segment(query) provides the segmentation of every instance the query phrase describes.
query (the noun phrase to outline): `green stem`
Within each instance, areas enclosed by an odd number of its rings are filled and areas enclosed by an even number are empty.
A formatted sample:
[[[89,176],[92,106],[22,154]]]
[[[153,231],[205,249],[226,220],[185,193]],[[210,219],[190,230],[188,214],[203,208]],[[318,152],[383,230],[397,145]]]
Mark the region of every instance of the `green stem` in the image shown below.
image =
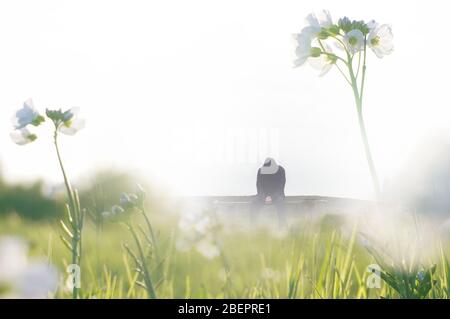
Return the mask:
[[[335,58],[337,59],[335,63],[336,66],[338,70],[342,75],[348,84],[351,85],[351,83],[350,81],[344,73],[337,63],[339,59],[341,61],[346,65],[347,65],[347,61],[346,61],[342,58],[332,53],[326,52],[326,50],[322,42],[322,41],[318,40],[319,44],[322,50],[322,54],[324,54],[330,57],[330,56]]]
[[[344,78],[349,85],[352,86],[352,84],[345,74],[342,70],[337,63],[335,65],[338,70]]]
[[[361,58],[361,50],[358,55],[358,63],[356,75],[355,77],[358,78],[360,70]]]
[[[156,237],[154,233],[153,228],[147,215],[144,208],[139,208],[139,210],[143,216],[150,234],[152,240],[153,248],[154,249],[157,262],[158,264],[159,262],[159,257],[157,244],[156,239]]]
[[[65,170],[61,156],[58,143],[58,129],[55,124],[54,143],[58,160],[63,177],[65,185],[69,200],[69,206],[70,214],[74,214],[71,224],[72,228],[73,235],[72,240],[72,248],[71,252],[72,264],[80,266],[81,244],[81,231],[79,226],[79,222],[80,222],[76,207],[72,189]],[[78,289],[74,284],[72,291],[72,298],[77,300],[78,296]]]
[[[361,88],[360,96],[361,104],[362,104],[363,95],[364,91],[365,82],[366,68],[366,64],[367,46],[367,41],[365,37],[364,44],[364,50],[363,67],[362,71]]]
[[[363,115],[362,104],[362,100],[365,80],[366,66],[366,44],[364,50],[364,57],[362,73],[361,89],[359,92],[358,86],[357,79],[354,73],[352,65],[352,60],[348,63],[350,76],[356,105],[361,137],[363,142],[366,157],[371,175],[375,193],[377,201],[379,200],[381,192],[380,191],[379,180],[371,152],[369,144]]]
[[[130,221],[127,225],[134,239],[138,249],[142,264],[142,270],[144,273],[144,278],[147,291],[152,299],[156,299],[157,298],[151,278],[149,273],[145,255],[143,251],[142,246],[131,222]]]
[[[379,200],[381,193],[379,185],[379,179],[377,173],[371,153],[370,149],[367,135],[364,121],[361,107],[361,103],[358,109],[358,118],[360,129],[361,135],[364,145],[365,152],[368,163],[369,168],[371,173],[375,192],[376,196],[376,199]]]
[[[58,142],[58,132],[56,127],[54,134],[54,143],[59,163],[62,173],[66,189],[69,199],[69,203],[71,210],[75,210],[75,206],[72,189],[66,174],[62,160],[60,153]]]

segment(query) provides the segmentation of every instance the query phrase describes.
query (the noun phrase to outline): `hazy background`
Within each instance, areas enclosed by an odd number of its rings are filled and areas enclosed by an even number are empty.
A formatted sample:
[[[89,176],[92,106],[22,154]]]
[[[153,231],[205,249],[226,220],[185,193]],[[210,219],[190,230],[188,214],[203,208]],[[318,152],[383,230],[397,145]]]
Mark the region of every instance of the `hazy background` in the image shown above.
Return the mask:
[[[335,69],[321,79],[309,66],[292,69],[293,44],[290,37],[305,25],[304,18],[309,12],[329,9],[334,19],[343,16],[392,24],[395,38],[395,53],[381,60],[370,54],[365,95],[365,116],[373,153],[383,182],[394,177],[417,149],[432,136],[447,140],[450,132],[450,114],[448,102],[448,77],[450,69],[448,34],[448,4],[443,1],[210,1],[56,1],[2,1],[0,5],[0,162],[4,174],[9,181],[30,181],[40,176],[50,183],[61,181],[49,130],[41,129],[38,141],[25,147],[14,145],[9,138],[12,112],[31,96],[37,108],[80,106],[87,121],[86,129],[73,138],[62,138],[62,149],[68,170],[72,176],[84,177],[97,168],[128,168],[178,194],[251,194],[255,192],[255,178],[258,161],[223,160],[222,152],[225,143],[223,138],[229,131],[262,132],[262,143],[275,138],[276,148],[266,153],[274,153],[287,172],[287,194],[315,194],[365,198],[372,197],[372,186],[362,148],[351,90]],[[254,139],[249,138],[245,147],[254,147]]]

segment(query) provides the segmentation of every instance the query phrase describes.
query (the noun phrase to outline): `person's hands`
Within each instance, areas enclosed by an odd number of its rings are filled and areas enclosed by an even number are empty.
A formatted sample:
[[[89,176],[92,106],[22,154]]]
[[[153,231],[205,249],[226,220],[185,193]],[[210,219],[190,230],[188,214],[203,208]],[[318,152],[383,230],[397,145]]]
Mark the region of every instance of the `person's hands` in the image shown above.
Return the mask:
[[[267,196],[265,199],[265,203],[267,204],[271,204],[272,203],[272,199],[271,196]]]

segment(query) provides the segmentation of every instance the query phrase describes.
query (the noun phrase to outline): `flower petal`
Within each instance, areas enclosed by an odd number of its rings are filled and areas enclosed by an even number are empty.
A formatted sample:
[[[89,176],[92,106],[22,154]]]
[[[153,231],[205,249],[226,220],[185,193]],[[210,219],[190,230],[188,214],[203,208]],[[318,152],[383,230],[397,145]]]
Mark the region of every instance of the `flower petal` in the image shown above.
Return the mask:
[[[322,54],[318,57],[312,57],[308,59],[308,63],[315,69],[319,71],[320,71],[319,76],[323,76],[330,71],[333,65],[333,64],[326,54]],[[325,44],[324,48],[326,53],[333,53],[331,47],[326,44]]]
[[[386,55],[388,55],[392,53],[394,49],[393,42],[393,36],[392,29],[390,25],[384,24],[373,29],[370,33],[368,37],[368,44],[370,48],[371,48],[378,58],[382,58]]]
[[[344,42],[347,46],[348,49],[353,55],[363,49],[364,43],[364,37],[363,33],[359,30],[357,29],[353,29],[344,36]]]
[[[28,265],[24,270],[20,277],[15,281],[14,286],[19,298],[30,299],[38,299],[47,298],[50,293],[54,293],[56,291],[58,283],[58,271],[46,262],[42,261],[43,262],[35,262]]]
[[[12,123],[13,123],[15,129],[21,129],[32,123],[39,115],[39,114],[35,109],[33,103],[31,99],[28,99],[28,100],[24,102],[23,107],[17,111],[14,115],[12,119]]]
[[[204,256],[204,257],[208,259],[212,259],[219,256],[220,254],[219,248],[214,244],[210,241],[206,239],[199,241],[195,246],[196,250]]]
[[[85,120],[83,119],[79,119],[75,118],[77,119],[70,120],[68,125],[65,123],[64,123],[59,127],[59,131],[64,134],[72,136],[85,127]]]
[[[302,32],[302,33],[294,35],[294,39],[296,40],[296,44],[297,46],[295,50],[296,58],[294,61],[294,67],[297,67],[303,65],[306,61],[310,55],[311,47],[311,38],[309,34],[310,33],[306,33]]]
[[[27,258],[28,248],[26,242],[18,238],[14,237],[2,237],[0,240],[0,284],[14,279],[24,270],[27,264]]]
[[[10,133],[10,137],[15,144],[19,145],[25,145],[32,142],[37,138],[35,134],[32,133],[25,127],[14,131]]]

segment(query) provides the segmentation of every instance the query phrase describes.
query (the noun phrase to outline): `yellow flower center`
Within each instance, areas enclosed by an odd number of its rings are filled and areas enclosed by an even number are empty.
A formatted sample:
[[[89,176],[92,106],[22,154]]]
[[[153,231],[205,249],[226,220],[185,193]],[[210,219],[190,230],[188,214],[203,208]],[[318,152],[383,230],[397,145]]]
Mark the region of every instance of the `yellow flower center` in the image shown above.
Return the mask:
[[[372,37],[371,42],[370,40],[372,46],[378,46],[380,41],[380,40],[379,36],[377,36],[373,38]]]
[[[358,42],[358,39],[356,37],[352,36],[353,37],[350,37],[348,41],[351,46],[355,46]]]

